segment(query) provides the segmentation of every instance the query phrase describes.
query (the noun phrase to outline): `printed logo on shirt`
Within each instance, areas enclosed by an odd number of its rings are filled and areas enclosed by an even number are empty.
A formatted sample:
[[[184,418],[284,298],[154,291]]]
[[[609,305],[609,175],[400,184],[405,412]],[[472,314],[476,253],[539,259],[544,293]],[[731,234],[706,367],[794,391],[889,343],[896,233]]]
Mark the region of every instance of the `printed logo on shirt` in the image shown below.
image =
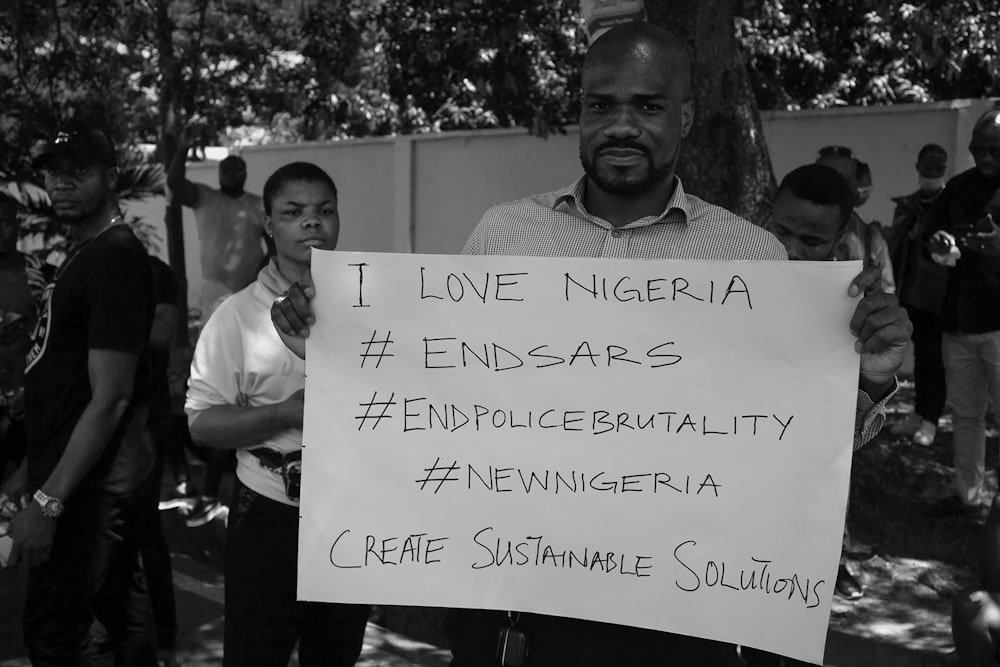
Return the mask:
[[[51,282],[46,285],[42,295],[42,302],[41,313],[31,334],[31,347],[26,355],[25,373],[28,373],[44,354],[46,350],[50,330],[51,318],[51,306],[52,296],[55,286],[55,282]]]

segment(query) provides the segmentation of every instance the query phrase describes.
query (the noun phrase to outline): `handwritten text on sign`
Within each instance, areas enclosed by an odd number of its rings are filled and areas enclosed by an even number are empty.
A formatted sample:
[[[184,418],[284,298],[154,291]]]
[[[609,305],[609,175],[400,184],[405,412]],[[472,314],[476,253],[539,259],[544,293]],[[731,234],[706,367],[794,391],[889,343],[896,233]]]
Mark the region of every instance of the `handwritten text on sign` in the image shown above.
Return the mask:
[[[846,293],[858,263],[728,263],[440,256],[315,251],[313,255],[316,323],[308,339],[303,500],[300,533],[299,597],[308,600],[521,610],[599,620],[738,642],[817,662],[822,656],[841,539],[852,445],[858,366],[848,325],[855,303]]]

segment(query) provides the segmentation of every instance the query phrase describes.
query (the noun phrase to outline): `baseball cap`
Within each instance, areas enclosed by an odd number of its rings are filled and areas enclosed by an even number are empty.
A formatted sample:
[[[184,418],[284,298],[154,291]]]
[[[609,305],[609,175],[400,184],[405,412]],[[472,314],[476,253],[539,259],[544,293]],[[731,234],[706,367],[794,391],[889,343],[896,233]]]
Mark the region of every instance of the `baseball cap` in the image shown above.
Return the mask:
[[[116,166],[115,150],[111,141],[105,132],[93,127],[76,125],[64,127],[48,140],[40,154],[34,159],[33,163],[36,168],[42,168],[52,159],[58,157],[67,157],[83,165],[98,164],[103,164],[110,167]]]

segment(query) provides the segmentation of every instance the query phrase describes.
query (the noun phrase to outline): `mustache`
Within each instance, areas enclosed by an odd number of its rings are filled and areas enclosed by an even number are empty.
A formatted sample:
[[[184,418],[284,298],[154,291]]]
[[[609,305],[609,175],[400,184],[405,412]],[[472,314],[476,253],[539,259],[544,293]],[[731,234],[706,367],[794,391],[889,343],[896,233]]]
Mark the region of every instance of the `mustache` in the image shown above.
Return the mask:
[[[650,153],[647,147],[637,142],[632,141],[625,139],[620,140],[611,140],[602,144],[596,149],[595,154],[597,154],[609,149],[613,150],[618,149],[634,150],[640,152],[644,155],[649,156]]]

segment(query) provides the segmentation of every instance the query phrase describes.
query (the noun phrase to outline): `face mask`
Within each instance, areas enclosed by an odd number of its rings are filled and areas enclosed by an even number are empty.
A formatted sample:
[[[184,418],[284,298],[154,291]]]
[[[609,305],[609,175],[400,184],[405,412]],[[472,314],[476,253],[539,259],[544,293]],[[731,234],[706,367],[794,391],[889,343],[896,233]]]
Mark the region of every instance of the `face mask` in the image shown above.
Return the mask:
[[[920,190],[925,191],[936,191],[942,189],[945,184],[945,177],[931,178],[930,177],[918,176],[918,182]]]

